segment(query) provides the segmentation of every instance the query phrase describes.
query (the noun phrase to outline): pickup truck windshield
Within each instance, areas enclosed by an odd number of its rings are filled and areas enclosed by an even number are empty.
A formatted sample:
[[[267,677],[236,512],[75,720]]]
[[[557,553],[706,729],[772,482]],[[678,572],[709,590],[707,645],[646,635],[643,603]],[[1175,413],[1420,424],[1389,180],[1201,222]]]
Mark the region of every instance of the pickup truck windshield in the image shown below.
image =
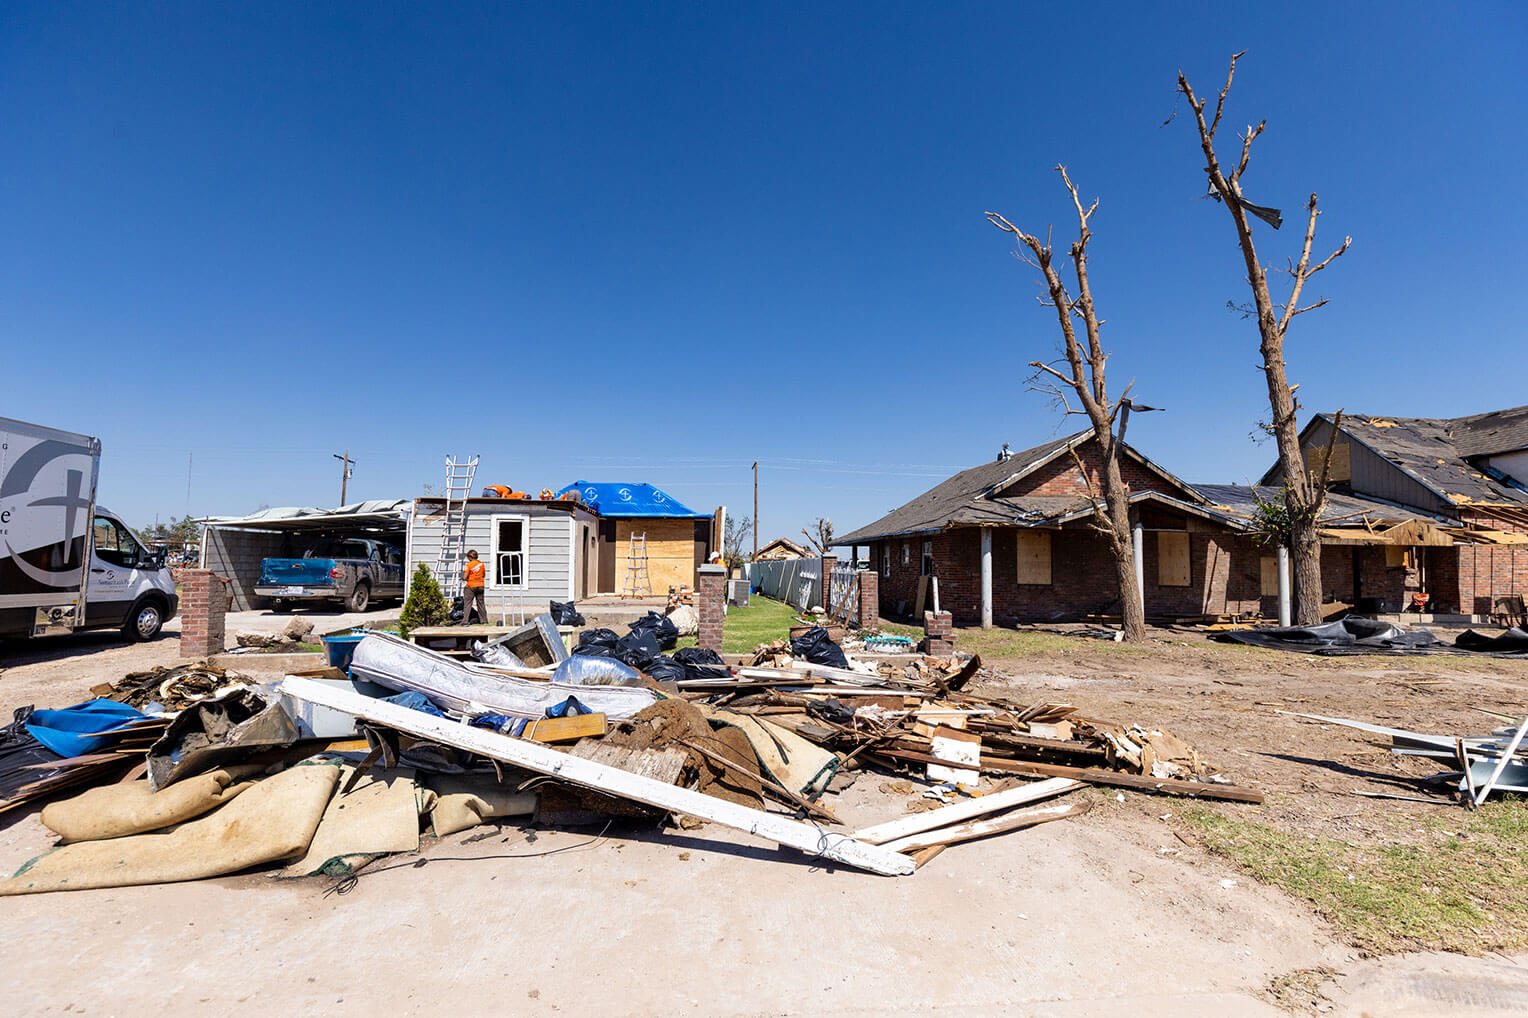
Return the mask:
[[[371,555],[370,548],[364,541],[324,541],[304,553],[304,558],[352,559],[369,559]]]

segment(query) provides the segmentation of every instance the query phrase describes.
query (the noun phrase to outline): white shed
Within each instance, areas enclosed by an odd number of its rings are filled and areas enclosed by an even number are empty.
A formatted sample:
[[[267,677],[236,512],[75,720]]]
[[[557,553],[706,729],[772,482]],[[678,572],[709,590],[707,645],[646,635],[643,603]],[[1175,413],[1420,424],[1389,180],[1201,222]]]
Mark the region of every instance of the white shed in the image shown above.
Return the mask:
[[[473,497],[466,501],[466,548],[476,550],[489,569],[484,595],[490,610],[513,603],[580,599],[595,593],[598,561],[598,516],[576,501]],[[407,556],[410,580],[419,563],[435,570],[440,550],[445,514],[445,500],[438,497],[416,498],[409,528]]]

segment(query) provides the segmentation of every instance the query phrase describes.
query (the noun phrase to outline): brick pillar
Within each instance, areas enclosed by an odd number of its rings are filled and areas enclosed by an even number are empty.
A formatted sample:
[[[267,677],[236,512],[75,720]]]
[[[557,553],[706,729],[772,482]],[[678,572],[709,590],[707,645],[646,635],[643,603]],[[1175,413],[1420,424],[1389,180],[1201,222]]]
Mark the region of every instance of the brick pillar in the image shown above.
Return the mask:
[[[952,632],[953,626],[951,612],[944,611],[939,613],[925,612],[924,619],[924,627],[927,640],[927,655],[946,658],[954,652],[955,639]]]
[[[823,555],[820,559],[820,566],[822,579],[821,584],[821,595],[822,607],[830,612],[835,606],[831,603],[831,574],[837,565],[837,557],[833,555]]]
[[[721,653],[724,632],[726,568],[718,564],[707,564],[699,567],[697,573],[698,578],[695,605],[698,616],[698,647]]]
[[[203,658],[222,653],[225,648],[225,616],[228,598],[226,579],[209,570],[189,569],[181,573],[182,589],[179,610],[181,618],[180,657],[185,658]]]
[[[879,576],[872,570],[860,570],[858,574],[858,601],[853,616],[855,626],[863,629],[879,627],[879,593],[878,584]]]

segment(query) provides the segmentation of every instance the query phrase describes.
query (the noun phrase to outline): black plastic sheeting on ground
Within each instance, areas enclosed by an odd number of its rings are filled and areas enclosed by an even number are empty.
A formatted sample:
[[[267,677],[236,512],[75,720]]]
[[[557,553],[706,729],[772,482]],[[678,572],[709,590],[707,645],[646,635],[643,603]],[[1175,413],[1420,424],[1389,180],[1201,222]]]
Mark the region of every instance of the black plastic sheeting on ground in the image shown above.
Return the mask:
[[[1350,617],[1319,625],[1231,631],[1213,634],[1214,640],[1322,656],[1365,654],[1405,655],[1469,653],[1528,653],[1528,634],[1520,629],[1512,629],[1494,638],[1467,631],[1451,645],[1440,640],[1431,632],[1424,630],[1411,631],[1395,625],[1359,617]]]
[[[16,709],[12,723],[0,729],[0,801],[11,798],[24,786],[56,776],[60,773],[59,769],[24,769],[35,765],[54,763],[64,758],[46,748],[23,727],[33,712],[31,706]]]

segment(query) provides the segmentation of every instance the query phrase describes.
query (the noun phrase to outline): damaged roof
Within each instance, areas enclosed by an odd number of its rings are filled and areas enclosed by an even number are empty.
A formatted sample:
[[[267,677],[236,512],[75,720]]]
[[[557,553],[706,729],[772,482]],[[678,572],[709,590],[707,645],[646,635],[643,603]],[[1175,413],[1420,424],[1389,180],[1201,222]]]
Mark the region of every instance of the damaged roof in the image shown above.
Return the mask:
[[[1343,414],[1340,429],[1449,503],[1523,504],[1528,501],[1528,493],[1499,477],[1491,476],[1471,459],[1528,446],[1528,406],[1452,419],[1409,418]],[[1278,479],[1277,463],[1260,480],[1268,485]],[[1307,432],[1318,421],[1333,422],[1334,415],[1318,414],[1306,427]]]
[[[1420,510],[1359,496],[1329,492],[1320,520],[1324,524],[1367,521],[1373,523],[1402,521],[1415,519],[1431,522],[1445,522],[1440,518]],[[1192,484],[1193,488],[1210,501],[1217,510],[1235,517],[1250,519],[1255,515],[1258,499],[1276,503],[1280,500],[1282,488],[1270,485]]]
[[[832,541],[834,547],[893,537],[936,531],[952,526],[1032,526],[1070,516],[1090,507],[1092,501],[1083,495],[1039,495],[1005,496],[997,494],[1065,451],[1093,438],[1091,428],[962,471],[872,523]],[[1125,444],[1123,452],[1179,486],[1189,498],[1197,497],[1195,490]]]

